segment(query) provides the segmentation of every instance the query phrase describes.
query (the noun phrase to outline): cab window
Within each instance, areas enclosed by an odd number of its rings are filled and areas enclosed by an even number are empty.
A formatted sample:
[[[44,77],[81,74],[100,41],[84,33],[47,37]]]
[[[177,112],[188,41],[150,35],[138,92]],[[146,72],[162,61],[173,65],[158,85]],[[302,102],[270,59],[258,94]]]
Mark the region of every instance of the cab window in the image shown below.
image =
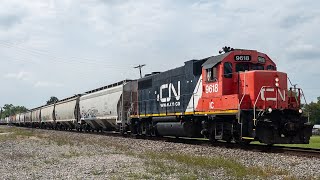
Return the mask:
[[[272,65],[268,65],[267,68],[267,70],[276,70],[276,68]]]
[[[249,64],[245,63],[237,63],[236,66],[236,72],[243,71],[248,71],[249,69]]]
[[[228,62],[225,62],[224,65],[224,77],[227,78],[232,78],[232,63]]]
[[[217,79],[217,68],[215,67],[207,69],[206,68],[207,81],[216,81]]]
[[[264,70],[264,66],[262,65],[252,64],[251,69],[254,70]]]

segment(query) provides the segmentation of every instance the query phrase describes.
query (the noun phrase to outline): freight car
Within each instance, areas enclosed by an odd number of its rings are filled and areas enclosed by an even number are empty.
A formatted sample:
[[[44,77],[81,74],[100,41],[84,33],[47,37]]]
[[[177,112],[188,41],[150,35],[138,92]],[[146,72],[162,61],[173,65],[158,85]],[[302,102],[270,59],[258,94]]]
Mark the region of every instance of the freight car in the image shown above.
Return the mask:
[[[123,134],[129,134],[141,136],[207,137],[212,142],[219,140],[234,141],[240,143],[248,143],[254,140],[267,144],[290,143],[308,143],[312,132],[312,126],[304,116],[301,108],[301,100],[304,96],[302,89],[295,86],[288,88],[288,78],[286,73],[277,71],[276,65],[269,56],[255,50],[233,49],[225,47],[222,54],[198,60],[192,60],[185,62],[183,66],[163,72],[155,72],[137,80],[127,80],[89,91],[60,101],[52,105],[38,107],[24,114],[23,125],[44,128],[87,130],[119,131]],[[10,117],[8,121],[15,123],[14,117]]]
[[[94,129],[92,130],[116,130],[121,131],[128,120],[128,112],[131,107],[131,102],[136,101],[137,93],[137,81],[126,80],[120,82],[86,92],[85,94],[80,97],[79,105],[80,115],[80,131],[83,127],[86,130]]]
[[[9,117],[9,122],[16,125],[22,126],[68,130],[75,129],[79,131],[83,130],[87,131],[94,130],[115,130],[120,131],[129,121],[128,111],[132,109],[131,102],[137,101],[137,81],[126,80],[89,91],[81,94],[66,98],[55,103],[35,108],[26,113]],[[16,121],[16,117],[21,118]]]

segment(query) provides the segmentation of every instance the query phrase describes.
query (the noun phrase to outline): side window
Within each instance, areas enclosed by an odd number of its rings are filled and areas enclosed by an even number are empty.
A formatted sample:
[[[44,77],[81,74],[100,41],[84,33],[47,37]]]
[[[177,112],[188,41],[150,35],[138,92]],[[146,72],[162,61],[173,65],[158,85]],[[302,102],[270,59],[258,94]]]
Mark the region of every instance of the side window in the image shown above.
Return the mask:
[[[213,68],[206,69],[207,81],[216,81],[217,79],[217,70],[214,66]]]
[[[227,78],[232,78],[232,63],[228,62],[225,62],[224,65],[224,77]]]
[[[274,66],[272,65],[268,65],[267,68],[267,70],[276,70]]]

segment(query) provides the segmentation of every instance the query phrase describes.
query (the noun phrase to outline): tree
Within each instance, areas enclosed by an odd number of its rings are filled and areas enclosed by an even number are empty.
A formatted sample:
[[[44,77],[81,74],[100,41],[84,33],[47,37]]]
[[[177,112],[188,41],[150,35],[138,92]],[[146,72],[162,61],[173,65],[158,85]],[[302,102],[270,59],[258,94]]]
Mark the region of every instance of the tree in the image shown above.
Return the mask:
[[[320,124],[320,96],[319,98],[318,96],[316,104],[315,102],[312,102],[306,105],[304,105],[304,112],[309,113],[310,117],[310,121],[315,124]]]
[[[20,113],[23,113],[28,111],[28,109],[26,107],[22,106],[15,106],[11,104],[5,104],[2,109],[0,116],[1,119],[6,117]]]
[[[50,97],[50,98],[46,103],[46,105],[49,105],[57,102],[58,101],[60,100],[56,97],[54,96]]]

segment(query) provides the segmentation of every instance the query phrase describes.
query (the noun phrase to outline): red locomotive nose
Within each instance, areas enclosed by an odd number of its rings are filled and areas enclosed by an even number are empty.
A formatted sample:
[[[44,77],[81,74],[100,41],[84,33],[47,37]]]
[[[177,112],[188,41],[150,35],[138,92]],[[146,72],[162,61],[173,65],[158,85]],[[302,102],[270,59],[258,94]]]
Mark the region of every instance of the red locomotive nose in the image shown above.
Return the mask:
[[[265,110],[269,108],[274,109],[284,109],[288,108],[287,99],[288,99],[287,94],[287,74],[282,72],[257,70],[255,71],[250,71],[244,72],[240,74],[240,80],[246,85],[241,86],[240,90],[240,94],[244,94],[249,97],[247,97],[242,104],[242,108],[246,109],[250,109],[254,108],[258,109]]]

